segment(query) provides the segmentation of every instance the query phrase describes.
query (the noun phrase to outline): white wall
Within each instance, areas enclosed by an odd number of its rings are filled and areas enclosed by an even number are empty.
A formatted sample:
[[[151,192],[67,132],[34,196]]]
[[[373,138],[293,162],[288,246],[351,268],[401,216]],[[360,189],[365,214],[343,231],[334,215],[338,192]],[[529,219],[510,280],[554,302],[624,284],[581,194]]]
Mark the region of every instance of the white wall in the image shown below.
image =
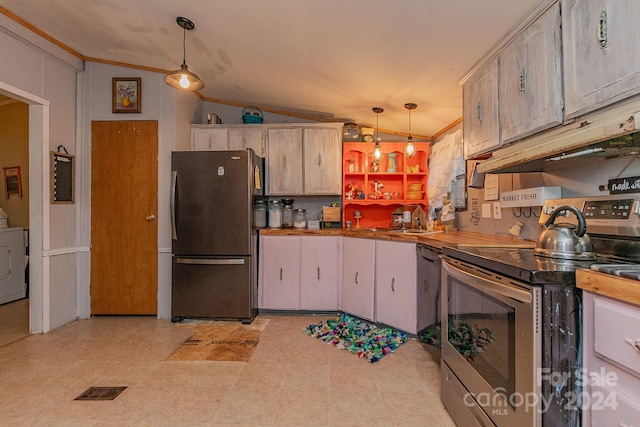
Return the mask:
[[[170,319],[171,285],[171,243],[169,213],[169,200],[171,153],[174,149],[188,149],[190,138],[190,124],[198,121],[201,116],[202,101],[192,92],[177,91],[166,85],[162,74],[97,63],[87,63],[83,89],[86,93],[88,112],[83,119],[84,145],[90,147],[90,137],[91,121],[98,120],[157,120],[159,129],[158,142],[158,278],[158,318]],[[141,77],[141,114],[113,114],[111,101],[112,77]],[[84,227],[81,238],[88,247],[90,241],[90,227]],[[90,315],[89,299],[85,298],[82,305],[83,315]],[[84,223],[90,224],[90,203],[83,211]],[[82,180],[90,183],[90,165],[83,173]],[[92,158],[88,149],[83,162],[89,166]],[[88,277],[82,281],[88,285]]]
[[[78,249],[76,229],[77,219],[77,205],[49,205],[49,161],[50,151],[55,151],[57,146],[63,144],[72,155],[76,151],[76,74],[83,70],[83,62],[50,42],[37,36],[5,16],[0,14],[0,58],[4,58],[0,72],[0,92],[30,105],[29,131],[30,233],[30,332],[44,332],[68,322],[76,318],[76,273]]]

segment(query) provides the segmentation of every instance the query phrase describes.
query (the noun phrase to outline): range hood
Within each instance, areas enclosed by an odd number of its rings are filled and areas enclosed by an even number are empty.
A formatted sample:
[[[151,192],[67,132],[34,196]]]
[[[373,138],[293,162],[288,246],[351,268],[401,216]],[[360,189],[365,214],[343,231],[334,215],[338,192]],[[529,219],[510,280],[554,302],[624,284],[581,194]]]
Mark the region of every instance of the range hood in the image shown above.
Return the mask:
[[[476,169],[480,173],[503,173],[540,172],[544,171],[545,162],[555,161],[578,156],[596,156],[609,158],[640,153],[640,121],[640,100],[636,98],[632,101],[627,101],[597,112],[574,119],[561,126],[505,146],[493,152],[490,158],[478,164]]]

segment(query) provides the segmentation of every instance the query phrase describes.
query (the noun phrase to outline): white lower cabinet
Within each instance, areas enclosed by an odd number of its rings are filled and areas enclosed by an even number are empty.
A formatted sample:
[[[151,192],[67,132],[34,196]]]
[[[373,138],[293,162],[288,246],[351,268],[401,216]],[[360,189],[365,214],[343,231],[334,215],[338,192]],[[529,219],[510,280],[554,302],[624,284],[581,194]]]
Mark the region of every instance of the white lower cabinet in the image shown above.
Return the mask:
[[[259,267],[259,308],[278,310],[298,310],[299,306],[300,254],[300,238],[288,236],[260,236]]]
[[[414,334],[418,332],[417,318],[416,247],[415,243],[378,240],[376,244],[375,259],[375,275],[376,279],[375,292],[376,321],[402,330]]]
[[[259,308],[273,310],[295,310],[334,311],[338,310],[338,300],[340,255],[339,236],[260,236],[259,283]]]
[[[340,259],[339,244],[340,237],[336,236],[327,237],[321,236],[300,237],[300,300],[299,309],[304,310],[315,310],[322,311],[337,310],[338,306],[339,272],[339,263]]]
[[[342,301],[341,310],[347,313],[372,321],[374,320],[374,294],[375,272],[375,251],[376,241],[369,239],[343,237],[343,260],[342,283]]]
[[[280,236],[268,235],[260,237],[259,260],[259,309],[271,310],[341,311],[369,321],[377,322],[414,334],[427,325],[421,325],[418,301],[425,285],[417,283],[416,243],[335,236]]]
[[[583,354],[584,364],[583,377],[584,383],[581,395],[583,408],[583,425],[591,427],[610,426],[637,426],[640,419],[640,351],[640,306],[606,297],[589,292],[583,292]]]

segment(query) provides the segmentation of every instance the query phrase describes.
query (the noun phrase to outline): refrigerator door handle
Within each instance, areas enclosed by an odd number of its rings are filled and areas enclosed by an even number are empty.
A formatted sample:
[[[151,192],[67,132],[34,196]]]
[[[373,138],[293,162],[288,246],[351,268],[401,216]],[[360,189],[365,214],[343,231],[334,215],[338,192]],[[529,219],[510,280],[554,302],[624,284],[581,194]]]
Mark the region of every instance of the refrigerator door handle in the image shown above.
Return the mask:
[[[242,259],[210,259],[188,258],[176,258],[176,262],[179,264],[205,265],[244,265],[246,260]]]
[[[172,239],[177,241],[176,218],[176,212],[175,208],[176,196],[177,175],[177,171],[172,171],[171,188],[170,209],[171,227]]]

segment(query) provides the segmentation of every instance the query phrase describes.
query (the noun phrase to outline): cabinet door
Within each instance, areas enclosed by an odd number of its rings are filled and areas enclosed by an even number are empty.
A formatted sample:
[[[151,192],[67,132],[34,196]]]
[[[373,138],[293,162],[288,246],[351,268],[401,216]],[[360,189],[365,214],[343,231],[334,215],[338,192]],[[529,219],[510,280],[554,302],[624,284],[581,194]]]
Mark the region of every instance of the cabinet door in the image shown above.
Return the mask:
[[[299,255],[300,245],[300,238],[291,236],[260,236],[259,290],[260,296],[260,308],[283,310],[298,310],[299,302],[300,259]]]
[[[560,29],[560,15],[559,4],[555,4],[506,46],[500,54],[500,100],[501,136],[503,144],[513,141],[562,123],[562,103]]]
[[[343,269],[341,310],[347,313],[372,321],[374,320],[374,284],[375,240],[343,237]]]
[[[342,170],[341,157],[341,152],[342,146],[340,132],[336,129],[313,128],[304,130],[304,160],[303,164],[304,172],[304,193],[308,195],[332,195],[341,194],[341,174]]]
[[[413,334],[417,333],[416,295],[416,247],[414,243],[387,241],[376,241],[375,269],[376,283],[375,291],[376,321],[402,330]]]
[[[565,98],[565,111],[567,118],[571,118],[630,96],[640,93],[640,59],[638,41],[640,37],[640,27],[637,22],[640,15],[640,3],[636,0],[564,0],[562,4],[563,22],[562,26],[563,46]]]
[[[463,127],[465,159],[487,152],[500,146],[498,98],[498,59],[495,59],[474,75],[469,80],[463,87]]]
[[[339,249],[339,237],[324,237],[315,236],[311,237],[301,237],[300,258],[300,310],[330,310],[334,311],[338,309],[339,262],[340,258]]]
[[[267,195],[297,195],[302,194],[302,128],[292,129],[286,129],[269,129],[268,138],[268,149],[266,167]]]
[[[191,128],[191,149],[195,151],[222,150],[228,150],[228,143],[227,128]]]
[[[240,129],[230,128],[228,137],[229,139],[229,150],[242,150],[250,148],[259,156],[265,158],[266,152],[265,131],[260,129]]]

